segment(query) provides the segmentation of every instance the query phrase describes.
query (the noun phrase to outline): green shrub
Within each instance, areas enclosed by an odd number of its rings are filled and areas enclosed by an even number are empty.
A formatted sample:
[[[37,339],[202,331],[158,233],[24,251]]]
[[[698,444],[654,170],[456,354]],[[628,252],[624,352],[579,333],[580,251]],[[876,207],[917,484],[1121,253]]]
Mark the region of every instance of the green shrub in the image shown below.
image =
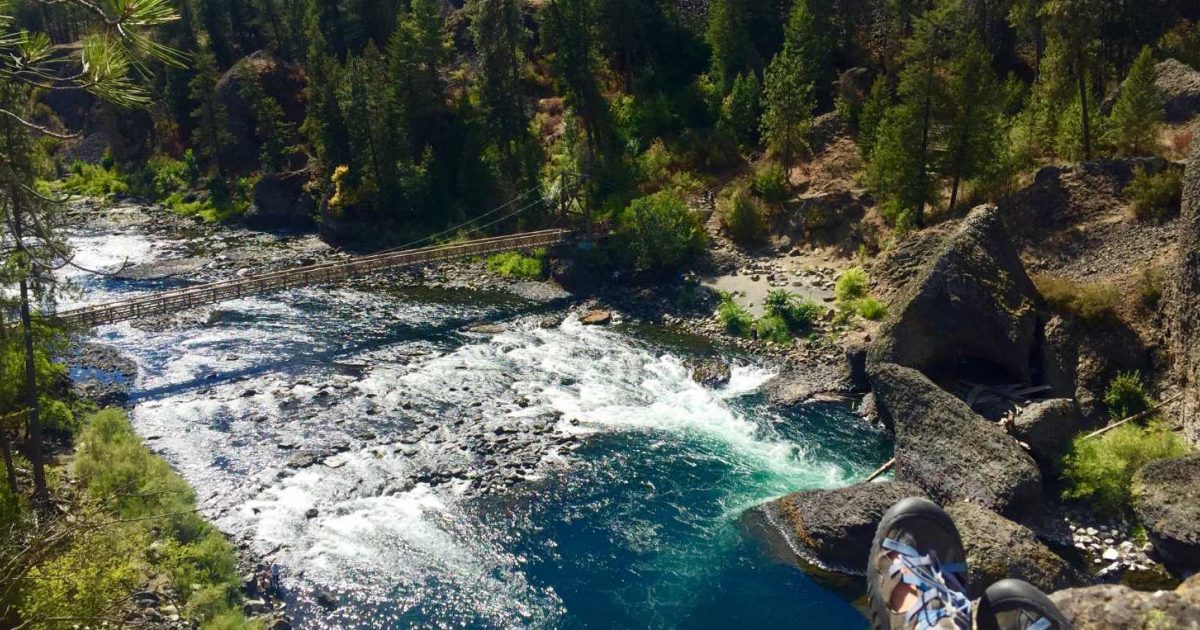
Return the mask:
[[[112,576],[86,588],[103,588],[104,592],[96,597],[116,601],[115,592],[126,595],[136,586],[143,570],[167,576],[180,595],[188,616],[199,621],[222,619],[222,627],[240,627],[229,623],[242,615],[236,606],[239,580],[234,552],[221,533],[197,515],[194,494],[186,482],[173,471],[167,462],[153,454],[134,432],[123,412],[110,409],[94,414],[78,437],[73,472],[81,480],[87,498],[102,504],[118,518],[130,520],[114,531],[117,539],[132,541],[128,547],[87,543],[91,550],[112,548],[118,551],[115,559],[94,558],[85,561],[101,563],[96,572]],[[143,560],[150,563],[149,569],[139,568]],[[54,593],[44,593],[38,596],[45,600]],[[77,558],[67,558],[72,563],[85,562]],[[83,573],[87,579],[93,579],[92,573]]]
[[[1128,510],[1133,476],[1142,466],[1153,461],[1181,456],[1187,452],[1187,446],[1176,434],[1157,423],[1145,427],[1129,423],[1093,439],[1076,438],[1070,453],[1063,459],[1063,475],[1068,484],[1064,494],[1066,499],[1084,500],[1106,512],[1114,513]]]
[[[847,310],[853,310],[857,301],[867,297],[868,285],[868,276],[862,268],[852,267],[842,272],[835,284],[835,297],[837,305]]]
[[[622,250],[626,259],[638,270],[657,272],[677,270],[704,251],[707,239],[699,215],[690,209],[680,195],[673,191],[661,191],[655,194],[635,199],[618,217],[615,241]]]
[[[1114,286],[1107,284],[1083,284],[1069,278],[1045,275],[1035,276],[1034,281],[1040,293],[1052,309],[1058,312],[1073,315],[1085,321],[1100,321],[1116,318],[1116,310],[1120,300],[1120,294]]]
[[[788,343],[792,340],[789,324],[784,318],[776,315],[766,315],[758,320],[754,325],[755,335],[759,340],[782,344]]]
[[[1143,305],[1149,308],[1157,307],[1164,293],[1165,273],[1161,268],[1155,267],[1148,267],[1143,270],[1138,279],[1138,290],[1141,301]]]
[[[115,167],[76,162],[71,165],[71,173],[62,184],[64,189],[71,193],[92,197],[109,198],[128,192],[130,187],[124,176],[119,173]]]
[[[740,190],[733,194],[726,206],[722,218],[722,222],[730,237],[736,242],[743,245],[751,245],[761,243],[766,235],[766,227],[765,212],[759,201],[744,191]]]
[[[809,327],[821,316],[823,308],[810,300],[804,300],[795,294],[785,290],[772,290],[768,295],[764,303],[765,310],[768,315],[782,318],[788,325],[791,330],[797,330]]]
[[[786,170],[776,162],[770,162],[757,170],[755,174],[752,187],[755,193],[766,202],[774,204],[783,204],[789,198],[789,185]]]
[[[1173,168],[1168,168],[1157,174],[1152,174],[1139,167],[1130,183],[1125,190],[1125,194],[1132,203],[1132,212],[1140,220],[1163,219],[1177,213],[1180,209],[1182,196],[1182,172]]]
[[[1110,381],[1104,396],[1104,402],[1109,411],[1110,417],[1119,420],[1127,418],[1147,410],[1153,405],[1153,400],[1143,383],[1139,372],[1134,371],[1119,374]]]
[[[869,320],[876,321],[883,319],[887,314],[887,307],[875,298],[867,297],[857,301],[855,307],[856,312],[862,317]]]
[[[539,280],[545,277],[546,271],[545,249],[534,252],[534,256],[526,256],[518,252],[504,252],[488,258],[486,265],[488,270],[499,275],[512,278],[531,280]]]
[[[731,294],[722,294],[717,311],[717,319],[724,330],[729,334],[741,337],[748,337],[753,329],[754,321],[753,316],[743,307],[735,301]]]

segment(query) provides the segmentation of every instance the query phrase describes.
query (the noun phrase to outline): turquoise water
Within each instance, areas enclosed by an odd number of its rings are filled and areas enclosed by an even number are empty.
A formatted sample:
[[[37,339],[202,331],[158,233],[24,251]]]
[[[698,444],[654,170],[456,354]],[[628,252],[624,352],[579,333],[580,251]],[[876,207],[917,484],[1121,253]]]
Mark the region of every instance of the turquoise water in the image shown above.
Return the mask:
[[[127,324],[101,329],[98,336],[128,351],[140,366],[132,416],[137,429],[195,485],[206,515],[275,565],[298,628],[483,627],[614,628],[865,627],[865,621],[845,597],[815,582],[746,533],[741,517],[746,509],[790,491],[843,485],[862,478],[890,456],[888,441],[839,405],[813,406],[784,413],[766,404],[759,392],[772,373],[741,356],[729,386],[711,390],[692,382],[683,362],[693,350],[634,330],[587,328],[569,318],[559,327],[542,328],[539,307],[516,299],[467,293],[406,290],[381,280],[230,302],[211,325],[167,332],[146,331]],[[140,289],[105,280],[85,288],[93,299]],[[465,332],[462,325],[482,318],[502,324],[504,332],[487,336]],[[287,463],[299,451],[319,453],[322,464],[292,470]],[[105,239],[92,239],[88,258],[105,262]],[[338,601],[333,610],[316,604],[318,592]]]

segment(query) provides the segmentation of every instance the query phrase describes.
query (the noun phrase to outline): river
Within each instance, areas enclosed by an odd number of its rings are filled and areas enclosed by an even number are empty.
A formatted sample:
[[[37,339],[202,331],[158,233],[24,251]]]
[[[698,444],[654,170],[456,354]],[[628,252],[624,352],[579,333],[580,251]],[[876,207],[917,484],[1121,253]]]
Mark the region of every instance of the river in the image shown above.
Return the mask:
[[[861,478],[889,457],[888,441],[838,405],[820,405],[785,413],[767,404],[759,391],[772,372],[749,357],[729,356],[736,364],[730,384],[713,390],[693,382],[684,364],[693,346],[634,327],[586,328],[572,317],[546,324],[558,307],[501,293],[438,290],[403,285],[383,277],[223,303],[203,325],[149,331],[128,323],[97,329],[95,337],[125,352],[139,367],[130,405],[135,428],[195,486],[203,511],[227,532],[276,564],[297,627],[330,628],[436,627],[683,628],[769,627],[862,628],[867,623],[849,601],[773,555],[743,531],[743,510],[789,491],[842,485]],[[70,237],[82,263],[108,268],[180,255],[181,244],[137,229],[113,233],[77,230]],[[87,303],[172,286],[169,280],[133,282],[71,274],[81,292],[70,300]],[[500,326],[485,333],[466,332],[464,325],[483,320]]]

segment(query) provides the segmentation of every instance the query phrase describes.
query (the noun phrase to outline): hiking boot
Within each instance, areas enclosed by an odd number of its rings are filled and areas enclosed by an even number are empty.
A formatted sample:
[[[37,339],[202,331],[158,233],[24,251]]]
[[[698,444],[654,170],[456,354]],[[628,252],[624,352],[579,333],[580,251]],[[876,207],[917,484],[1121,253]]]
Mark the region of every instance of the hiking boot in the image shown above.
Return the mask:
[[[1027,582],[1013,579],[1007,579],[997,582],[988,588],[979,603],[977,626],[979,630],[1068,630],[1072,627],[1059,610],[1044,593]]]
[[[888,510],[878,526],[867,569],[872,629],[877,630],[969,630],[971,623],[971,603],[966,591],[966,575],[965,554],[959,533],[950,517],[936,504],[921,498],[909,498],[901,501]]]

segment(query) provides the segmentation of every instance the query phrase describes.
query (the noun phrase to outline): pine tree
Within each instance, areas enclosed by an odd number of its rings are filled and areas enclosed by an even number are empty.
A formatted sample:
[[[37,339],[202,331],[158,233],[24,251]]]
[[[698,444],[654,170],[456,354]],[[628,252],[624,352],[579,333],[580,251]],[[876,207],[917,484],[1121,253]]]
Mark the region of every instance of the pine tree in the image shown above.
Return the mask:
[[[268,172],[279,172],[283,170],[291,153],[293,130],[292,126],[286,122],[283,109],[275,98],[267,92],[258,80],[252,79],[243,84],[242,95],[248,102],[255,122],[255,133],[260,145],[260,163]]]
[[[480,68],[477,79],[477,86],[486,121],[487,134],[498,150],[502,175],[513,187],[522,188],[532,176],[533,168],[526,168],[527,157],[533,147],[529,129],[529,119],[521,93],[521,76],[522,50],[526,36],[521,20],[520,7],[516,0],[475,0],[471,6],[471,30],[478,55]]]
[[[1094,65],[1093,42],[1099,32],[1103,0],[1047,0],[1042,9],[1052,36],[1059,41],[1065,54],[1062,61],[1069,65],[1077,90],[1077,117],[1080,133],[1083,160],[1090,159],[1092,153],[1094,108],[1091,102],[1090,85]]]
[[[833,75],[833,18],[834,8],[830,0],[796,0],[790,13],[785,33],[784,44],[784,51],[796,57],[801,71],[800,83],[812,86],[813,92],[818,101],[824,103],[830,100],[831,87]]]
[[[756,0],[712,0],[709,5],[707,38],[712,51],[712,75],[724,95],[732,88],[735,78],[740,74],[757,71],[761,66],[760,57],[754,47],[750,29],[751,16],[749,4]]]
[[[991,57],[975,33],[970,32],[962,38],[966,43],[956,43],[954,55],[949,64],[946,91],[946,150],[940,172],[952,181],[951,187],[950,208],[954,209],[958,200],[961,183],[995,170],[1003,141],[1001,118],[1004,104],[1003,93],[991,65]]]
[[[863,104],[859,119],[859,126],[857,138],[860,153],[865,160],[870,157],[874,149],[880,124],[886,112],[892,104],[892,93],[886,77],[880,76],[873,81],[867,97]]]
[[[348,164],[350,157],[345,119],[339,103],[337,92],[340,81],[340,68],[331,55],[323,33],[320,0],[308,0],[305,16],[305,30],[308,47],[305,55],[308,80],[305,93],[307,103],[306,114],[301,130],[318,162],[318,171],[322,180],[328,181],[336,167]]]
[[[908,229],[918,226],[916,214],[930,196],[925,175],[927,165],[918,151],[913,150],[922,142],[922,109],[916,104],[903,102],[888,109],[879,124],[867,171],[869,185],[880,197],[884,215],[891,223],[901,229]]]
[[[213,54],[208,49],[202,49],[194,58],[196,73],[189,85],[189,96],[196,106],[192,113],[192,118],[195,124],[192,134],[192,142],[198,154],[221,172],[224,161],[222,148],[230,142],[226,108],[216,92],[216,86],[220,77]]]
[[[785,49],[772,61],[765,74],[764,87],[764,113],[762,121],[762,136],[769,150],[780,158],[785,167],[791,167],[799,153],[807,148],[807,134],[811,124],[811,117],[814,106],[811,85],[803,83],[804,72],[801,58]]]
[[[744,149],[757,145],[759,138],[759,125],[761,118],[761,102],[762,88],[755,73],[751,72],[737,77],[730,93],[723,102],[720,124],[734,134]]]
[[[1164,103],[1162,95],[1155,83],[1155,64],[1150,48],[1142,49],[1121,86],[1120,93],[1112,109],[1107,126],[1106,140],[1118,153],[1129,156],[1144,155],[1156,145],[1158,128],[1163,117]]]

